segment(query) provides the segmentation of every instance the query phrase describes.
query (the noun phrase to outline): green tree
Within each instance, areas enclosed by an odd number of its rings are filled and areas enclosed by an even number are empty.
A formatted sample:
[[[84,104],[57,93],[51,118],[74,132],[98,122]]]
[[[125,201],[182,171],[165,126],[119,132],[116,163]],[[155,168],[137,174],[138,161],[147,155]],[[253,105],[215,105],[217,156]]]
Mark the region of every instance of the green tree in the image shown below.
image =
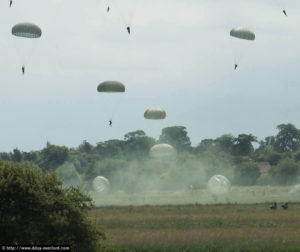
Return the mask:
[[[76,155],[76,159],[75,160],[73,156],[72,159],[69,161],[75,166],[77,171],[81,174],[84,174],[85,178],[88,179],[92,178],[93,176],[93,168],[99,157],[97,154],[90,154],[83,152]]]
[[[282,152],[290,151],[294,151],[298,148],[300,140],[300,131],[292,124],[281,124],[276,127],[279,131],[277,135],[276,134],[275,148],[277,151]]]
[[[56,173],[58,176],[63,182],[63,184],[65,187],[70,186],[78,186],[82,183],[81,178],[75,167],[72,163],[68,162],[65,162],[56,169]]]
[[[195,149],[196,154],[197,153],[200,153],[211,150],[212,152],[214,148],[216,144],[215,145],[215,140],[213,139],[205,139],[201,141]]]
[[[12,161],[17,162],[21,162],[23,158],[22,154],[16,147],[13,151],[12,156]]]
[[[223,151],[227,153],[232,153],[234,146],[234,144],[236,140],[231,134],[226,134],[219,137],[215,140],[218,150],[219,151]]]
[[[101,142],[97,143],[96,149],[98,154],[103,158],[121,157],[123,154],[124,145],[124,141],[116,139],[112,139],[114,140],[110,140],[103,142]]]
[[[284,158],[286,159],[282,159],[276,166],[271,167],[270,172],[270,173],[277,183],[284,185],[294,183],[297,179],[300,169],[300,165],[296,161],[291,158]]]
[[[247,163],[242,163],[236,166],[234,170],[235,178],[235,183],[241,185],[254,185],[259,177],[260,175],[260,171],[259,167],[256,163],[252,162],[245,162]]]
[[[275,151],[271,151],[273,152],[269,152],[266,157],[266,162],[267,160],[270,164],[270,165],[274,166],[277,165],[282,158],[281,154]]]
[[[12,161],[11,154],[12,153],[1,152],[0,155],[0,159],[4,161]]]
[[[146,136],[145,132],[141,130],[136,131],[127,133],[124,137],[125,141],[125,154],[128,159],[143,159],[147,157],[148,157],[149,151],[151,147],[155,144],[155,139],[150,137]]]
[[[114,174],[124,171],[128,165],[128,164],[125,160],[117,159],[111,159],[107,158],[106,160],[100,161],[95,162],[91,176],[91,178],[93,178],[97,176],[103,176],[109,179],[110,181]]]
[[[94,146],[89,143],[85,139],[81,145],[79,145],[78,150],[81,152],[92,153],[94,149]]]
[[[251,134],[239,134],[237,138],[235,138],[235,143],[233,147],[233,152],[235,155],[239,155],[244,156],[252,154],[254,152],[254,148],[252,144],[252,142],[257,142],[257,138]]]
[[[134,140],[138,138],[141,138],[146,136],[146,133],[142,130],[135,130],[137,131],[130,132],[125,134],[124,139],[125,141],[129,141]]]
[[[293,153],[293,157],[295,161],[299,162],[300,160],[300,151],[298,150],[297,152]]]
[[[32,152],[22,152],[23,160],[25,161],[32,162],[36,162],[38,157],[38,152],[34,151],[30,151]]]
[[[62,164],[67,160],[69,152],[68,148],[64,146],[58,146],[47,143],[47,145],[41,152],[39,163],[40,167],[45,171],[51,170],[55,170],[58,166]]]
[[[62,183],[59,181],[54,173],[44,174],[40,171],[32,168],[22,168],[17,164],[0,161],[0,244],[28,244],[32,245],[41,244],[49,245],[58,244],[70,244],[73,251],[99,251],[101,248],[101,242],[105,235],[87,218],[87,211],[93,207],[91,198],[83,193],[77,188],[72,187],[65,189],[61,188]]]
[[[274,147],[276,141],[276,137],[274,136],[269,136],[265,138],[265,145],[268,146]]]
[[[191,149],[191,142],[185,127],[183,126],[175,126],[171,127],[168,127],[163,129],[161,134],[159,138],[159,142],[162,143],[166,143],[171,145],[179,152],[186,151],[190,151]]]

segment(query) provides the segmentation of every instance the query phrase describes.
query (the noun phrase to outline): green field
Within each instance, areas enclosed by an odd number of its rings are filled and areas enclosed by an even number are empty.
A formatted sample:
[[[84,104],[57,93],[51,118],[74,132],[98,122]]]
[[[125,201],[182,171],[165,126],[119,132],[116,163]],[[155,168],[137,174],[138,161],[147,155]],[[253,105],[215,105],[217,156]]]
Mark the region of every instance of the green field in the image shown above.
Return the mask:
[[[300,193],[294,194],[289,193],[292,187],[288,186],[283,187],[277,186],[272,187],[270,186],[259,186],[239,187],[233,186],[228,194],[214,198],[206,189],[198,190],[174,191],[153,191],[134,193],[126,193],[121,191],[107,194],[91,194],[95,202],[96,206],[110,206],[114,205],[118,206],[139,205],[174,205],[197,204],[226,204],[230,203],[233,204],[237,203],[242,204],[252,204],[277,201],[280,202],[300,202]]]
[[[190,205],[144,206],[100,207],[92,210],[89,214],[95,224],[100,226],[105,232],[107,236],[105,243],[108,251],[300,251],[300,204],[294,203],[290,203],[289,210],[284,210],[280,207],[276,210],[269,209],[269,204],[248,204]]]

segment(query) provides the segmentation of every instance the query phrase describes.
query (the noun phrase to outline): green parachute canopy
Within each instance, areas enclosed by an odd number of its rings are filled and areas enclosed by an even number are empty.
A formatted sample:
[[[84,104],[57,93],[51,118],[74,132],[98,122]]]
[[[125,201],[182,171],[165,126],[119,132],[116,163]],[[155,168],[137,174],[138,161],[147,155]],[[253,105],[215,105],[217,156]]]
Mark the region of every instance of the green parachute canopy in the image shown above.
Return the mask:
[[[230,32],[230,36],[235,37],[240,39],[249,40],[255,40],[255,36],[254,32],[251,32],[253,31],[240,27],[239,27],[232,29]]]
[[[163,109],[157,108],[150,108],[145,111],[144,116],[147,119],[156,120],[165,119],[166,117],[166,113]]]
[[[19,23],[12,27],[12,33],[14,36],[28,38],[37,38],[41,37],[42,33],[42,31],[37,25],[30,23]]]
[[[101,83],[100,83],[97,88],[98,92],[125,92],[125,86],[121,82],[115,81],[105,81]]]

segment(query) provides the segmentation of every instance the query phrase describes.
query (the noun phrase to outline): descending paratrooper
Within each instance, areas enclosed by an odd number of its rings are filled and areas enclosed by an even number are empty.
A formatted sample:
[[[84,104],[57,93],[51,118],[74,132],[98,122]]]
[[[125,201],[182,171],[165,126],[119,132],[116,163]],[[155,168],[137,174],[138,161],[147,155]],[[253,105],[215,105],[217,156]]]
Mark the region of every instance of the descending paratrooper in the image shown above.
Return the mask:
[[[233,28],[230,32],[230,36],[235,38],[237,39],[253,41],[255,40],[255,36],[254,32],[248,29],[246,29],[242,27],[235,27],[237,28]],[[239,61],[241,56],[242,55],[235,55],[236,59],[236,61]],[[238,66],[238,62],[235,62],[234,66],[234,70],[236,70]],[[241,45],[244,43],[239,43],[234,46],[235,47]],[[241,51],[244,51],[244,48],[242,48],[243,50]],[[234,49],[236,50],[237,49],[233,48]]]
[[[283,12],[286,17],[287,15],[285,8],[284,10],[283,8]]]

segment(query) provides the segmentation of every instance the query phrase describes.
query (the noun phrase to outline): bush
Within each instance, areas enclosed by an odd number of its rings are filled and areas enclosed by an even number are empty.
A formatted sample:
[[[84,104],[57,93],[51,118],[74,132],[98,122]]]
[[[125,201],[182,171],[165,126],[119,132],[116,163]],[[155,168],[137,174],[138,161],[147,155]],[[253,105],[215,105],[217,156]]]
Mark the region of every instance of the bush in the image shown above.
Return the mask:
[[[260,175],[260,170],[257,164],[250,162],[245,162],[247,163],[242,163],[237,166],[236,167],[234,172],[235,174],[235,183],[241,185],[254,185],[259,177]]]
[[[274,183],[274,181],[271,175],[267,173],[262,173],[264,174],[261,174],[259,178],[257,180],[257,184],[260,185],[273,185]]]
[[[270,169],[270,173],[277,183],[282,185],[287,184],[291,184],[295,182],[296,182],[298,174],[299,174],[300,168],[299,164],[297,162],[290,158],[286,158],[286,159],[281,160],[278,164]]]
[[[56,169],[56,173],[61,180],[63,181],[63,185],[64,187],[73,186],[78,186],[82,184],[82,181],[80,176],[76,170],[75,166],[71,163],[69,162],[65,162],[64,164],[60,166]]]
[[[72,187],[67,189],[62,189],[62,183],[54,173],[44,174],[39,170],[31,168],[23,168],[17,164],[0,161],[0,215],[1,219],[0,226],[0,244],[28,244],[32,245],[43,244],[47,245],[64,244],[71,245],[73,251],[98,251],[101,247],[101,240],[105,238],[104,234],[87,218],[86,211],[92,207],[91,198],[83,193],[77,188]]]

